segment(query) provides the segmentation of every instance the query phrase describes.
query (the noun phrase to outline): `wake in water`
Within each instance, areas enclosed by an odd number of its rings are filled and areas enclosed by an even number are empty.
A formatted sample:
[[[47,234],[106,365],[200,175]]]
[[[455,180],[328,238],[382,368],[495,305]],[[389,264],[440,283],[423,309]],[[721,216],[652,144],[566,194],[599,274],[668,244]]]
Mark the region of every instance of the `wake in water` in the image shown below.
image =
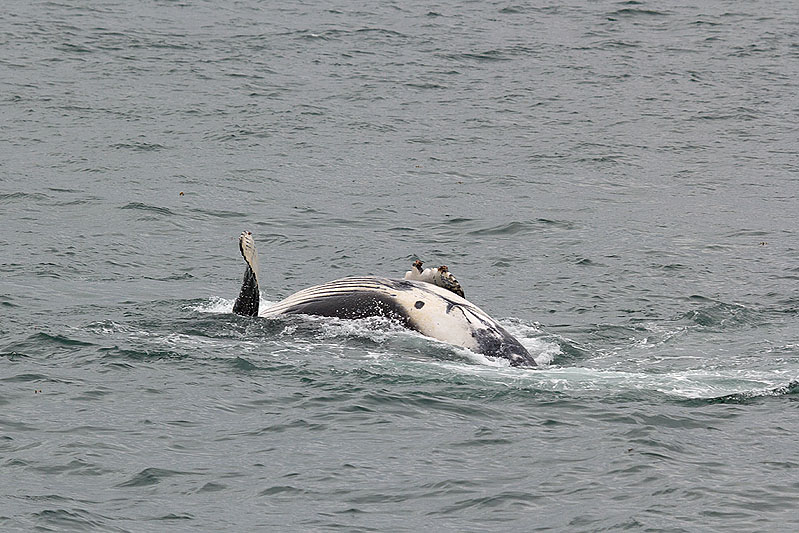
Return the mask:
[[[648,396],[654,394],[678,399],[717,402],[740,402],[763,397],[799,394],[799,380],[787,371],[781,372],[753,369],[690,369],[662,372],[658,369],[625,370],[579,366],[557,366],[564,355],[563,348],[574,349],[570,340],[543,331],[540,327],[515,319],[503,320],[502,325],[517,338],[534,357],[539,368],[526,371],[510,366],[506,360],[489,357],[443,343],[406,329],[396,322],[380,317],[351,320],[306,316],[265,319],[274,325],[263,332],[264,336],[248,339],[249,349],[277,337],[291,337],[290,347],[306,356],[309,350],[317,349],[323,353],[341,353],[341,346],[356,347],[365,359],[387,362],[410,372],[435,373],[443,372],[476,379],[486,384],[520,390],[621,395],[632,393]],[[233,299],[215,298],[192,305],[188,309],[205,314],[232,315]],[[648,355],[649,345],[638,340],[631,340],[628,349],[638,349],[639,357]],[[604,354],[599,353],[585,361],[586,365],[605,361]],[[672,335],[666,330],[662,338],[669,339]]]
[[[358,319],[343,319],[304,315],[300,317],[286,317],[265,319],[273,322],[286,324],[283,333],[300,334],[306,329],[320,341],[337,338],[343,341],[347,339],[358,339],[383,344],[400,339],[414,339],[414,343],[430,347],[435,346],[439,351],[454,352],[475,363],[491,367],[510,367],[509,361],[499,358],[493,358],[439,341],[403,327],[397,321],[377,316]],[[521,342],[534,358],[539,366],[549,365],[561,352],[559,343],[541,338],[543,332],[534,326],[516,320],[512,322],[505,321],[501,324]],[[215,297],[207,301],[190,306],[191,310],[202,313],[223,314],[232,314],[234,300]],[[272,304],[265,301],[265,308]]]

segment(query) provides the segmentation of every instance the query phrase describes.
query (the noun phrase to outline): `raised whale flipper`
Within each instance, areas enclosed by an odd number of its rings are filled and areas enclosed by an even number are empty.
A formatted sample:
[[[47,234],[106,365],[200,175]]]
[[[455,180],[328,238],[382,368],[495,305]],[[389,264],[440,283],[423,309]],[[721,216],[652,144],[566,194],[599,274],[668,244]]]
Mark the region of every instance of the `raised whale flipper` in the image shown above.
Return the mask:
[[[246,316],[257,316],[259,312],[259,302],[258,263],[257,252],[255,248],[254,238],[250,232],[245,231],[240,234],[239,241],[239,245],[240,251],[247,265],[240,293],[233,307],[233,313]]]

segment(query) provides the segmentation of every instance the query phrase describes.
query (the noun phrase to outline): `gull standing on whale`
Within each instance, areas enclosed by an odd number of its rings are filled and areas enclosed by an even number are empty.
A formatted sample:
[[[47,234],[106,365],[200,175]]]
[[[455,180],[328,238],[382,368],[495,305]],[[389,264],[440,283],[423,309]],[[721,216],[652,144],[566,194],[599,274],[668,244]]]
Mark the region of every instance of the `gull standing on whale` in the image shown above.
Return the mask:
[[[422,269],[423,262],[417,259],[413,264],[411,270],[406,272],[404,279],[408,280],[421,281],[433,284],[451,291],[463,298],[465,298],[464,292],[461,286],[453,274],[448,271],[448,267],[443,265],[435,269]]]

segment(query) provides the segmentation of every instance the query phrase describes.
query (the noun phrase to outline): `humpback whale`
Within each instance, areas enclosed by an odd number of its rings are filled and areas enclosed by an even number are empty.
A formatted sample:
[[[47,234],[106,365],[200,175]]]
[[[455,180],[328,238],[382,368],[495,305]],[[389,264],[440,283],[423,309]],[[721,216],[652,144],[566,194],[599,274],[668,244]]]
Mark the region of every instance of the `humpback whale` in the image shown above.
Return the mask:
[[[507,359],[512,366],[536,366],[535,360],[517,340],[484,311],[455,292],[451,287],[455,285],[462,295],[461,287],[444,266],[440,268],[437,276],[431,274],[429,282],[416,279],[395,279],[373,276],[348,277],[300,290],[263,311],[259,311],[258,258],[252,233],[244,231],[239,237],[239,247],[246,264],[241,290],[233,308],[234,313],[246,316],[260,316],[270,318],[288,314],[303,314],[350,319],[384,316],[426,336],[491,357]]]

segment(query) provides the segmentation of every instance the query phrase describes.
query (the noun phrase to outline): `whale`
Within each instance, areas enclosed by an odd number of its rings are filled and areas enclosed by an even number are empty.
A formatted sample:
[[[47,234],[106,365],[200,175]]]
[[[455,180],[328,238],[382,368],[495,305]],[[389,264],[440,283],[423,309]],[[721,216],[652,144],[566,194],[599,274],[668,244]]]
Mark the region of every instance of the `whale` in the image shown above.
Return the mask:
[[[385,317],[433,339],[493,358],[506,359],[512,367],[536,367],[535,360],[518,340],[479,307],[450,290],[430,282],[374,276],[356,276],[339,279],[303,289],[264,309],[260,310],[260,288],[258,278],[258,258],[252,233],[244,231],[239,237],[239,247],[246,264],[244,276],[239,294],[234,304],[233,312],[238,315],[267,318],[275,318],[284,315],[300,314],[347,319],[358,319],[376,316]]]

